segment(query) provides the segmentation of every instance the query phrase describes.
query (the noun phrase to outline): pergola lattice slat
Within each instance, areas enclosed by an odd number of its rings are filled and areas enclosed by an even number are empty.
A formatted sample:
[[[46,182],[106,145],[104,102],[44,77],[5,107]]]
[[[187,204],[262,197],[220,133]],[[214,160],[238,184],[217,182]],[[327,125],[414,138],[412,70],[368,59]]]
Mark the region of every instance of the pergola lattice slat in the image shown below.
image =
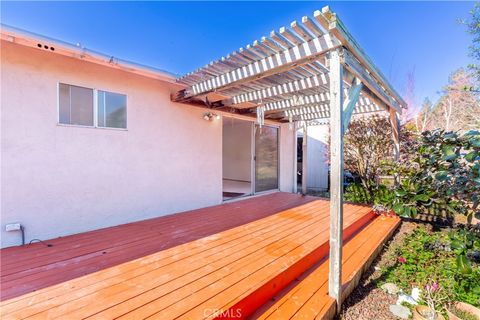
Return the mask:
[[[198,83],[186,89],[180,90],[173,99],[175,101],[183,101],[188,98],[196,95],[208,93],[217,90],[226,88],[277,73],[281,70],[286,70],[294,66],[314,60],[318,56],[324,54],[334,48],[340,46],[339,42],[331,38],[329,34],[325,34],[301,45],[292,47],[274,55],[267,57],[231,71]]]

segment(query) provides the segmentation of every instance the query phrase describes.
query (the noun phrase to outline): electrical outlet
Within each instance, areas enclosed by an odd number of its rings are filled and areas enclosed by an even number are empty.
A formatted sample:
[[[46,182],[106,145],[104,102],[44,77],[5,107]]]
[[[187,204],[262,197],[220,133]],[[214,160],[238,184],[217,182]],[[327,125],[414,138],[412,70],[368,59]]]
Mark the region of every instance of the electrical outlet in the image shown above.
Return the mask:
[[[11,224],[6,224],[5,229],[7,232],[10,231],[17,231],[21,230],[21,224],[19,223],[9,223]]]

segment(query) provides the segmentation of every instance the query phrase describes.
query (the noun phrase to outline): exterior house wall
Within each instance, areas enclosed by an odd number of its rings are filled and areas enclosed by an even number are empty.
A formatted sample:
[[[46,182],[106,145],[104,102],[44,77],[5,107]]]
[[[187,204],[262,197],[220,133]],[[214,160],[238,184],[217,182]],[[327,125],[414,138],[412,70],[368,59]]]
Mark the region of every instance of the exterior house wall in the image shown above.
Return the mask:
[[[279,183],[279,190],[287,192],[297,192],[294,188],[296,184],[296,174],[295,170],[296,166],[296,131],[287,124],[283,124],[280,126],[279,149],[280,156],[279,159],[280,164]]]
[[[5,232],[5,224],[19,222],[25,227],[26,243],[35,238],[46,239],[217,204],[222,202],[222,121],[205,121],[202,117],[204,109],[170,102],[171,85],[161,81],[51,53],[2,41],[1,54],[1,174],[1,247],[21,244],[20,232]],[[127,95],[127,130],[107,129],[58,125],[57,86],[59,82],[114,92]],[[280,184],[283,191],[292,191],[293,156],[282,154],[293,152],[291,131],[281,130]]]
[[[35,238],[45,239],[216,204],[222,201],[221,121],[206,121],[202,119],[203,109],[170,102],[170,88],[164,83],[151,79],[38,50],[2,42],[1,62],[2,116],[2,247],[20,244],[19,232],[5,232],[5,223],[20,222],[25,226],[27,242]],[[57,82],[127,94],[127,130],[90,128],[58,125],[57,98]]]
[[[316,191],[328,189],[328,141],[329,129],[328,125],[319,125],[317,126],[309,126],[307,135],[308,137],[307,144],[308,142],[307,155],[307,189]]]

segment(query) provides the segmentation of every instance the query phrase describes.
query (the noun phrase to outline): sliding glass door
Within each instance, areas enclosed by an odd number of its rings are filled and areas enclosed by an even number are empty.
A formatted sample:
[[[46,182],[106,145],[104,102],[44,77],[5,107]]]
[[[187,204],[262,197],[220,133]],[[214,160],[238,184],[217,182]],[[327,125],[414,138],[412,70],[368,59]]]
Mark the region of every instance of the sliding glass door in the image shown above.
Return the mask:
[[[255,129],[255,192],[260,192],[269,190],[278,189],[278,173],[279,169],[278,166],[279,162],[278,159],[279,155],[278,148],[278,128],[267,126],[260,127],[256,124]]]

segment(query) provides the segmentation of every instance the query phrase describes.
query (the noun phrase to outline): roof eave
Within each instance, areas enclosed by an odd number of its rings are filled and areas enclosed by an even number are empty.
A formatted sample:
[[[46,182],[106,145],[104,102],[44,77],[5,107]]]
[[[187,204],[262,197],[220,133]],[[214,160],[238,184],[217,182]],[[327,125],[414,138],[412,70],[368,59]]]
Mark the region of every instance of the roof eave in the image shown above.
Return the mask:
[[[45,50],[45,46],[49,48],[49,52],[70,57],[77,59],[136,74],[169,83],[177,84],[175,75],[166,71],[143,65],[91,50],[84,47],[48,37],[7,25],[1,24],[0,34],[1,40],[29,47],[35,48],[39,50]]]

